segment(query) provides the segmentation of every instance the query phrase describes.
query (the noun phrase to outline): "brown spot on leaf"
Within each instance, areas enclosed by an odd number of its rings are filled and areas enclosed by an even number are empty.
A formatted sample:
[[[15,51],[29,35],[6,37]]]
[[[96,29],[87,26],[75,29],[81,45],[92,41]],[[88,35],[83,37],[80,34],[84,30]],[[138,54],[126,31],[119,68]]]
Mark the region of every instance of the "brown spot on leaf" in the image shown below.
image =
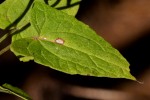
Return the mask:
[[[55,43],[60,44],[64,44],[65,41],[63,39],[59,38],[58,37],[55,41]]]

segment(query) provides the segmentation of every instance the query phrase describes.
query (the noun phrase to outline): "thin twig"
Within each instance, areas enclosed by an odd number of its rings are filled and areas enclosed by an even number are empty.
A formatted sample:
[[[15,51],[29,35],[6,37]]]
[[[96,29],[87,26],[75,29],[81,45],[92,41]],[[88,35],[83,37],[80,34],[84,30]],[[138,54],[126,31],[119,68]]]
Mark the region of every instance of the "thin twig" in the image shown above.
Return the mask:
[[[1,50],[0,51],[0,55],[4,54],[4,53],[10,49],[10,45],[7,46]]]
[[[9,33],[6,34],[0,38],[0,43],[6,39],[9,35]]]

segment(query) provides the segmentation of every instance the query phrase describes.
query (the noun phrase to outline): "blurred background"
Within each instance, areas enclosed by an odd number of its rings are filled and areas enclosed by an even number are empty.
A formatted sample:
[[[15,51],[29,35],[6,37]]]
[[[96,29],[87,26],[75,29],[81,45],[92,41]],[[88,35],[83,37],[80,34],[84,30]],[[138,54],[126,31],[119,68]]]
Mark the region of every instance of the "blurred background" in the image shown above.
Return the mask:
[[[150,65],[150,49],[149,45],[150,41],[150,0],[82,0],[79,11],[77,14],[76,18],[87,24],[114,47],[120,51],[124,57],[128,60],[130,64],[131,74],[137,78],[138,82],[133,81],[125,79],[100,78],[94,77],[74,75],[70,75],[66,74],[38,65],[31,61],[27,63],[22,63],[9,51],[0,57],[0,78],[1,84],[5,83],[9,83],[13,85],[21,88],[31,95],[33,98],[33,100],[150,100]],[[0,100],[20,100],[13,96],[4,93],[0,93]],[[3,42],[3,45],[6,45],[10,40]],[[1,49],[4,46],[0,46]]]

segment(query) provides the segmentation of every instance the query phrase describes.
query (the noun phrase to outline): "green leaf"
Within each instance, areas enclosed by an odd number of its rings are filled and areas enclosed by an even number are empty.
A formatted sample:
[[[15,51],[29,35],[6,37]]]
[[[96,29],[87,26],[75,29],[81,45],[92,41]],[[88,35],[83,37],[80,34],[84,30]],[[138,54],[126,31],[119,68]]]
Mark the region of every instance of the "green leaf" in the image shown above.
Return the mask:
[[[0,92],[2,92],[14,95],[18,97],[23,99],[24,100],[31,100],[31,99],[28,94],[27,94],[23,91],[20,89],[9,84],[2,84],[4,85],[0,86]]]
[[[79,7],[80,1],[82,0],[48,0],[48,4],[53,7],[67,13],[67,14],[75,16],[77,14]]]
[[[28,17],[29,13],[28,13],[30,10],[30,5],[32,5],[32,0],[7,0],[3,2],[0,6],[0,28],[4,29],[6,28],[12,24],[15,24],[12,26],[14,26],[19,29],[23,27],[24,25],[28,24],[29,20]],[[54,6],[54,8],[57,8],[63,11],[64,12],[68,13],[67,14],[75,16],[79,8],[79,1],[81,0],[59,0],[61,1],[57,0],[48,0],[48,2],[50,6]],[[43,2],[44,4],[44,0],[33,0],[36,1]],[[18,21],[21,20],[20,22]]]
[[[100,77],[123,78],[125,78],[135,80],[135,79],[130,73],[129,67],[129,63],[126,60],[121,54],[102,38],[100,37],[88,26],[77,20],[72,16],[67,15],[67,14],[50,7],[42,3],[36,2],[35,3],[31,12],[31,25],[30,30],[32,30],[32,32],[27,32],[29,33],[24,32],[13,36],[13,41],[11,45],[11,51],[13,51],[17,56],[21,56],[26,58],[21,58],[22,60],[25,59],[25,61],[31,60],[31,58],[35,60],[34,61],[38,63],[63,72],[71,74],[76,74]]]
[[[26,9],[28,5],[30,0],[7,0],[3,2],[0,6],[0,28],[4,29],[13,23],[15,23],[15,20],[16,22],[18,18],[19,20],[19,16],[20,18]]]

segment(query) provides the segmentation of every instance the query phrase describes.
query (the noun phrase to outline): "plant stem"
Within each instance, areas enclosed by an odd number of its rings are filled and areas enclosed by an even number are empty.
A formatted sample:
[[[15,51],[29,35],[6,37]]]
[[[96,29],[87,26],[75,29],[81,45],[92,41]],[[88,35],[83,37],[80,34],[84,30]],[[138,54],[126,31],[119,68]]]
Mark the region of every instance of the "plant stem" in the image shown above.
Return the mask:
[[[16,32],[16,29],[12,29],[9,31],[5,31],[4,34],[6,34],[1,37],[0,38],[0,43],[6,39],[9,35],[11,35]]]
[[[12,30],[9,32],[4,34],[6,35],[3,35],[0,39],[0,43],[2,43],[9,35],[13,34],[16,30],[14,29]],[[1,55],[10,49],[10,44],[1,50],[0,51],[0,55]]]
[[[9,33],[6,34],[0,38],[0,43],[6,39],[9,35]]]
[[[7,46],[1,50],[0,51],[0,55],[1,55],[10,49],[10,45]]]

